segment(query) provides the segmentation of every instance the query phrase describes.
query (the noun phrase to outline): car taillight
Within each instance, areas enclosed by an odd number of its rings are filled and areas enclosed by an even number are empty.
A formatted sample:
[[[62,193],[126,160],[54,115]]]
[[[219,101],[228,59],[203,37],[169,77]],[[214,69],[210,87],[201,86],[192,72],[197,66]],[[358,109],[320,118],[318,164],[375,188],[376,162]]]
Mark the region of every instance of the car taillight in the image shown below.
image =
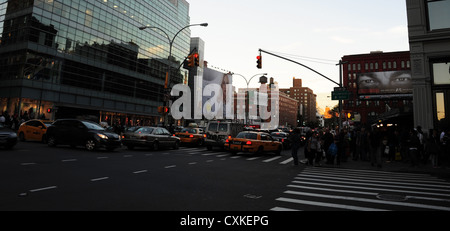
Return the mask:
[[[206,134],[203,134],[203,137],[206,138],[207,137]]]
[[[285,142],[285,139],[280,140],[283,142]]]
[[[194,136],[192,134],[188,137],[190,138],[194,138]]]
[[[251,145],[253,143],[251,141],[247,141],[246,144],[247,145]]]
[[[229,141],[230,140],[226,139],[225,143],[229,143]]]

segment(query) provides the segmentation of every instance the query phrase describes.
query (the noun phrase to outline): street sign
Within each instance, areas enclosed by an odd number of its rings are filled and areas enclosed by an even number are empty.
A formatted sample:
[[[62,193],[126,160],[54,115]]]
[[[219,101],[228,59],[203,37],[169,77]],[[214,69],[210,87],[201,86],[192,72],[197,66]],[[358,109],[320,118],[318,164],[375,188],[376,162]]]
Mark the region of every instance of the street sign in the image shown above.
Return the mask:
[[[333,91],[332,94],[332,100],[349,100],[350,96],[351,93],[348,91]]]

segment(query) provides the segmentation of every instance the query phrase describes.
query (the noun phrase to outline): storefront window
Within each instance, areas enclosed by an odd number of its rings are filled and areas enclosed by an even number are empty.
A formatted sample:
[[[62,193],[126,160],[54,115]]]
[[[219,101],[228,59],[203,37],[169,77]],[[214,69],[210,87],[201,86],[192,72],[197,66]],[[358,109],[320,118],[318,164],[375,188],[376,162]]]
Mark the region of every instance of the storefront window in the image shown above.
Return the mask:
[[[450,0],[428,0],[427,3],[428,8],[428,12],[429,30],[431,31],[439,29],[450,29]]]
[[[433,70],[434,84],[437,85],[450,84],[450,63],[446,62],[447,63],[434,63],[433,66]]]

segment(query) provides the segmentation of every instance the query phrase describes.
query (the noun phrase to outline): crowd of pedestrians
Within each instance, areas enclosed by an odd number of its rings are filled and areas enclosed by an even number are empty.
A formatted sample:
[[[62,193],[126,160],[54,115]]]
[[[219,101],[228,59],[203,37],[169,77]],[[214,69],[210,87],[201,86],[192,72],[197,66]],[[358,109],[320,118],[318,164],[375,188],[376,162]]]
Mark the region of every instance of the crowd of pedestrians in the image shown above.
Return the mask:
[[[296,155],[300,146],[294,144],[299,143],[299,133],[298,129],[294,129],[293,135],[291,135],[291,142],[293,142],[292,153],[294,160],[294,164],[303,163],[307,165],[317,166],[326,165],[338,165],[349,160],[355,161],[368,162],[372,166],[378,168],[382,168],[383,164],[395,161],[406,163],[414,167],[419,166],[430,166],[434,168],[445,167],[450,167],[450,129],[440,130],[432,129],[425,134],[421,127],[400,129],[394,126],[388,127],[380,127],[363,127],[352,129],[344,128],[340,131],[332,132],[328,128],[310,131],[306,135],[306,143],[304,147],[305,159],[302,163]]]

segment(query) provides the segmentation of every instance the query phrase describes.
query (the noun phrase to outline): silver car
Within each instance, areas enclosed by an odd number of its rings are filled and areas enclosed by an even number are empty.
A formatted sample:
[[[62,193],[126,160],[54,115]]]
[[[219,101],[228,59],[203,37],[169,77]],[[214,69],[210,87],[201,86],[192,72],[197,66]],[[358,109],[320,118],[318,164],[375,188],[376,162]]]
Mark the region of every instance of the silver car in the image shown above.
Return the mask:
[[[131,150],[137,147],[148,147],[154,149],[152,150],[157,150],[161,147],[171,147],[178,150],[180,143],[180,138],[172,135],[169,131],[164,128],[158,127],[142,127],[133,132],[128,132],[123,134],[122,139],[122,144]]]

